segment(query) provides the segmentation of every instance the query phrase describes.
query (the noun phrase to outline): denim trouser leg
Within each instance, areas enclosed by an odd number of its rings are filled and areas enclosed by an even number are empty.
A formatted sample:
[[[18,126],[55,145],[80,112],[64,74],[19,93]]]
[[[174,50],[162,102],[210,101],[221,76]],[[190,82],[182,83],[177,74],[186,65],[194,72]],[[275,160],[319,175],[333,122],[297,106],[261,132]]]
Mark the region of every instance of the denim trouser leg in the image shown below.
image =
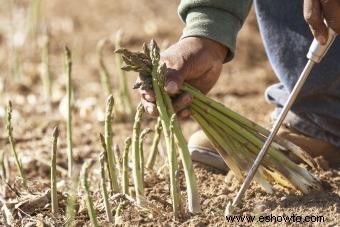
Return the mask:
[[[276,105],[278,110],[282,107],[287,99],[289,93],[293,88],[307,61],[306,54],[313,38],[303,17],[303,0],[291,0],[287,1],[279,0],[255,0],[255,4],[261,35],[264,41],[264,45],[270,62],[281,84],[269,87],[266,92],[267,99]],[[298,130],[310,136],[324,140],[340,147],[340,38],[337,38],[333,45],[326,56],[321,63],[315,66],[310,76],[306,82],[297,100],[287,118],[287,123]]]

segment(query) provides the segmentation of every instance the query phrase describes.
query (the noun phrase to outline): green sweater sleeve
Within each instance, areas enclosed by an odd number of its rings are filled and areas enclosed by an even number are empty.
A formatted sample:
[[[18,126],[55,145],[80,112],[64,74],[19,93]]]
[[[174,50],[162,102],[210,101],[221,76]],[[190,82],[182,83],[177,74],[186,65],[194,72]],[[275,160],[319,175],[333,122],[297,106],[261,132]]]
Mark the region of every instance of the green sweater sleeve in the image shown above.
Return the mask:
[[[230,51],[225,61],[229,61],[233,58],[236,46],[236,37],[244,21],[248,14],[252,1],[250,0],[181,0],[178,10],[178,12],[182,20],[186,25],[183,31],[182,38],[193,36],[200,36],[209,38],[218,42],[228,47]]]

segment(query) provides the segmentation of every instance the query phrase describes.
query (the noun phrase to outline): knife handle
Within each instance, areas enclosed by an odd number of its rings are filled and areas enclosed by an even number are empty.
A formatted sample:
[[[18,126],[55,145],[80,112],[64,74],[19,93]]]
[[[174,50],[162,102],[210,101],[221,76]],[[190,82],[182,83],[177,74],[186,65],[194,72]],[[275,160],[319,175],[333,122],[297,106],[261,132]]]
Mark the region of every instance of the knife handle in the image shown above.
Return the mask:
[[[313,41],[311,45],[307,54],[307,58],[316,63],[320,63],[320,62],[326,54],[331,46],[335,39],[337,34],[330,28],[328,28],[329,30],[328,40],[327,40],[326,44],[322,45],[315,39]]]

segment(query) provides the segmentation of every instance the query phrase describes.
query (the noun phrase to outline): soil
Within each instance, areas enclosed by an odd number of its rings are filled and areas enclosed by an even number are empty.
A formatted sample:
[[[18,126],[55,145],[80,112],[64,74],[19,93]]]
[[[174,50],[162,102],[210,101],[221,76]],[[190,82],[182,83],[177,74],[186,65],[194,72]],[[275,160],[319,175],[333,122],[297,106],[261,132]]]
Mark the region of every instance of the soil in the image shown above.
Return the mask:
[[[13,78],[8,64],[10,51],[9,10],[5,4],[1,5],[0,20],[0,152],[5,152],[9,160],[10,180],[7,185],[2,179],[0,203],[4,210],[0,214],[0,226],[4,225],[4,217],[13,216],[12,226],[61,226],[65,224],[65,213],[67,184],[64,173],[67,167],[66,150],[66,129],[64,113],[59,107],[65,93],[66,78],[63,74],[62,51],[65,44],[69,45],[73,55],[73,74],[75,109],[73,114],[74,152],[76,166],[80,167],[84,160],[92,158],[97,159],[101,150],[98,134],[104,130],[102,118],[106,99],[101,89],[95,48],[98,40],[104,37],[112,38],[120,28],[123,32],[122,46],[133,49],[139,49],[143,43],[155,38],[164,48],[179,39],[183,25],[177,15],[176,10],[179,1],[143,0],[138,1],[128,0],[123,1],[95,0],[43,1],[43,17],[51,35],[50,67],[53,78],[53,110],[47,111],[39,70],[41,52],[38,39],[28,38],[19,50],[22,73],[19,78]],[[111,205],[115,212],[118,205],[122,205],[121,215],[117,220],[121,225],[166,226],[214,226],[253,225],[254,223],[230,223],[225,220],[224,211],[227,202],[233,199],[240,184],[234,177],[197,164],[194,165],[201,197],[202,213],[193,215],[188,213],[184,204],[184,213],[178,222],[172,220],[167,169],[162,167],[165,160],[158,155],[155,171],[147,171],[145,183],[148,205],[145,209],[139,208],[130,200],[119,194],[111,196]],[[236,56],[232,62],[225,65],[219,81],[209,95],[241,114],[265,126],[270,126],[270,114],[273,109],[263,98],[263,92],[268,85],[275,83],[276,79],[266,57],[259,34],[254,12],[252,11],[239,35]],[[340,222],[340,170],[328,169],[327,164],[325,169],[314,173],[323,181],[324,191],[315,194],[303,195],[277,186],[274,194],[267,194],[254,184],[248,191],[241,208],[236,210],[236,214],[267,215],[322,215],[326,218],[324,223],[289,223],[293,225],[337,226]],[[60,135],[57,160],[60,171],[58,175],[59,200],[59,209],[57,214],[50,213],[49,182],[49,166],[52,130],[55,125],[59,125]],[[30,193],[25,192],[17,178],[18,172],[8,144],[5,126],[5,107],[8,99],[12,100],[14,108],[13,119],[14,135],[28,181]],[[99,189],[99,169],[97,163],[91,170],[91,186],[99,221],[102,226],[108,226]],[[125,138],[132,133],[132,121],[115,121],[113,126],[114,130],[114,142],[122,148]],[[84,201],[84,195],[81,189],[78,193],[79,206],[76,221],[78,226],[90,226]],[[105,60],[114,81],[116,80],[112,45],[105,45]],[[187,138],[199,127],[193,120],[181,122],[184,134]],[[15,8],[27,9],[29,1],[15,1]],[[146,117],[144,127],[153,127],[154,119]],[[129,85],[131,88],[137,75],[129,73]],[[138,94],[133,90],[133,105],[138,103]],[[269,226],[286,224],[284,223],[255,223]],[[185,203],[185,186],[182,178],[183,203]],[[16,10],[16,20],[20,19],[21,10]],[[14,23],[14,30],[20,30],[20,23]],[[146,140],[148,148],[152,138]]]

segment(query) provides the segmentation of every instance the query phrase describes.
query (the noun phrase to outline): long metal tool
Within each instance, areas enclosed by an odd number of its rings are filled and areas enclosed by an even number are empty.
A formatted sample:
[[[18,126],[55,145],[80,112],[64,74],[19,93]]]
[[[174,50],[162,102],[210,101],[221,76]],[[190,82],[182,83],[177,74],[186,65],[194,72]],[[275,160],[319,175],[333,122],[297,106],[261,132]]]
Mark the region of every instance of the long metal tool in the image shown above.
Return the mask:
[[[325,45],[321,45],[314,39],[310,47],[307,55],[308,61],[297,82],[296,83],[285,104],[270,133],[261,150],[255,160],[247,175],[247,176],[237,194],[232,203],[229,202],[226,208],[225,215],[231,215],[234,209],[238,204],[243,196],[245,192],[249,187],[252,180],[257,170],[260,165],[263,158],[266,154],[273,140],[280,128],[288,112],[291,108],[296,99],[300,92],[300,91],[309,75],[312,69],[315,64],[320,62],[325,55],[336,38],[336,34],[333,30],[329,28],[329,34],[327,43]]]

